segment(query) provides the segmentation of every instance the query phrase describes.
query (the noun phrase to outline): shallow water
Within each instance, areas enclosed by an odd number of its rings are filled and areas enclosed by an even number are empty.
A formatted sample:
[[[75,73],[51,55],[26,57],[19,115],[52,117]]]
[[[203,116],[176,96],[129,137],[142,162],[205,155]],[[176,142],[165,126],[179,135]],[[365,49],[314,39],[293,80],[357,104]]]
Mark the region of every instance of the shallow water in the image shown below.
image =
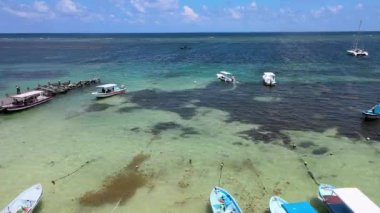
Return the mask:
[[[270,196],[277,194],[289,201],[310,200],[324,213],[324,207],[316,200],[317,186],[307,173],[304,160],[318,182],[333,184],[339,187],[358,187],[375,202],[380,204],[380,194],[375,186],[379,186],[380,125],[378,121],[364,122],[359,113],[378,102],[378,87],[380,71],[380,57],[375,51],[379,44],[380,34],[364,34],[370,54],[369,58],[351,58],[344,53],[351,43],[351,34],[211,34],[159,35],[1,35],[0,43],[0,95],[12,94],[17,83],[23,89],[45,83],[70,80],[75,81],[100,77],[104,83],[113,82],[127,85],[128,94],[96,101],[90,94],[93,88],[85,88],[55,97],[51,102],[24,112],[0,115],[0,206],[4,206],[25,188],[37,182],[42,183],[44,190],[43,199],[36,212],[153,212],[211,212],[208,201],[212,187],[219,184],[234,195],[244,212],[266,212]],[[215,81],[215,72],[227,69],[235,74],[239,82],[235,86]],[[276,73],[278,85],[272,89],[261,85],[261,73],[270,69]],[[191,50],[179,50],[184,44],[190,46]],[[84,201],[91,195],[95,195],[90,203]],[[140,161],[139,156],[149,156]]]

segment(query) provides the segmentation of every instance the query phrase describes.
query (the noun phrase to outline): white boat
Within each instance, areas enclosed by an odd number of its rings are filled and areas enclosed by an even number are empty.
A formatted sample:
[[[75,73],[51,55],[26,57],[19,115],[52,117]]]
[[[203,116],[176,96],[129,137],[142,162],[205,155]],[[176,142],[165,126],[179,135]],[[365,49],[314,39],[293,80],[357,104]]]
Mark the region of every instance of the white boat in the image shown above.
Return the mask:
[[[362,21],[360,21],[358,33],[357,32],[356,38],[354,42],[353,47],[352,49],[347,50],[347,54],[355,56],[368,56],[368,51],[366,51],[363,49],[358,48],[359,40],[360,40],[359,36],[361,27]]]
[[[230,83],[231,81],[231,83],[235,83],[236,81],[235,77],[229,72],[225,71],[220,71],[220,72],[216,74],[217,78],[222,81]]]
[[[272,213],[317,213],[317,211],[311,206],[309,202],[304,201],[300,202],[290,203],[286,201],[278,196],[272,196],[269,202],[269,205],[270,211]]]
[[[347,52],[349,55],[358,56],[368,56],[368,52],[362,49],[360,49],[356,48],[358,49],[353,49],[347,50]]]
[[[334,186],[326,184],[320,184],[318,192],[319,198],[328,208],[331,213],[365,213],[369,212],[374,213],[380,213],[380,208],[362,192],[356,188],[337,188]]]
[[[44,91],[36,90],[32,90],[34,91],[30,91],[23,93],[11,96],[9,97],[12,99],[12,103],[4,105],[2,107],[4,111],[18,111],[30,108],[41,104],[49,101],[53,98],[51,96],[47,96]]]
[[[214,187],[210,195],[210,202],[213,213],[242,213],[242,211],[238,204],[232,196],[224,189],[220,187]]]
[[[92,92],[92,95],[94,95],[98,98],[103,98],[126,93],[126,89],[123,84],[122,86],[121,84],[120,88],[117,84],[103,84],[105,85],[101,85],[97,86],[97,90],[96,92]]]
[[[275,74],[272,72],[264,72],[263,77],[262,75],[264,85],[269,86],[275,86],[276,82],[275,78]]]
[[[3,213],[32,213],[33,209],[36,207],[40,200],[43,192],[41,184],[35,184],[21,193],[10,203],[0,212]]]

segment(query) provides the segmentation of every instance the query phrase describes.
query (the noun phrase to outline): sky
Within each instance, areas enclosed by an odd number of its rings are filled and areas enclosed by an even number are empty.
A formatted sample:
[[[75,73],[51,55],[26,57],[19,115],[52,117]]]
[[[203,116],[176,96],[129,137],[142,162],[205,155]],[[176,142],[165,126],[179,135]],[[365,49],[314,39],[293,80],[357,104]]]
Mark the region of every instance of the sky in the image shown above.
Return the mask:
[[[363,23],[361,27],[363,31],[380,31],[380,0],[202,0],[72,0],[0,0],[0,33],[120,33],[173,32],[302,32],[325,31],[357,31],[360,21]]]

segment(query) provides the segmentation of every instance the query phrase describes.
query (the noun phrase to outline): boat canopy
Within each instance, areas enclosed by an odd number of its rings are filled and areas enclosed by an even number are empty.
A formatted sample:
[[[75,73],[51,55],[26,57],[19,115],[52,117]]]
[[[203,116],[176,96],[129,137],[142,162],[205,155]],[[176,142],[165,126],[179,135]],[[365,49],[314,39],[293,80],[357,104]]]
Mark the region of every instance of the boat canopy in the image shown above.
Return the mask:
[[[373,113],[378,114],[380,114],[380,104],[377,104],[377,105],[373,107]]]
[[[272,72],[264,72],[264,75],[273,76],[274,76],[276,75]]]
[[[368,212],[375,213],[380,213],[380,208],[372,201],[362,192],[357,188],[336,188],[338,189],[334,189],[334,193],[345,203],[347,207],[351,209],[352,212],[357,213],[364,213]]]
[[[220,71],[221,74],[228,75],[233,75],[229,72],[225,71]]]
[[[308,202],[304,201],[302,202],[291,203],[283,204],[282,206],[285,210],[288,213],[317,213],[316,211]]]
[[[38,96],[42,94],[43,92],[44,91],[34,90],[33,91],[29,91],[21,94],[11,96],[12,98],[19,99],[23,99],[34,96]]]
[[[105,85],[100,85],[96,87],[98,88],[111,88],[117,86],[117,84],[103,84]]]

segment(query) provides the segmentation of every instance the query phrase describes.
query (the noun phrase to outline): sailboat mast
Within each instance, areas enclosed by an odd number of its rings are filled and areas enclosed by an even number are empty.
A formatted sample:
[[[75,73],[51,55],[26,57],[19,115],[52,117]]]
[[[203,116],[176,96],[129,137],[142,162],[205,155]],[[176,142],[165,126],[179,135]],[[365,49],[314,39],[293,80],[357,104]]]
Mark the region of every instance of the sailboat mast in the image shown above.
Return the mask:
[[[362,22],[362,20],[360,20],[360,21],[357,34],[357,38],[355,39],[354,48],[354,49],[358,49],[358,45],[359,41],[360,33]]]

